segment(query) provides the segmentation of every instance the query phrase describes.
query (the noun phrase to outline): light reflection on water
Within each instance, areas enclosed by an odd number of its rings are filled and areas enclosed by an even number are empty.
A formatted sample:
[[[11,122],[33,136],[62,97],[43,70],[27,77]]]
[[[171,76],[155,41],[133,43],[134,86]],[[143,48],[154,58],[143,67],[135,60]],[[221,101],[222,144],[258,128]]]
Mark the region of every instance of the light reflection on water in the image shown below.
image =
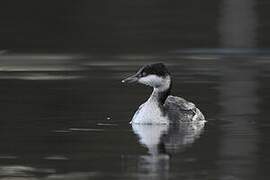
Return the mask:
[[[134,132],[138,137],[140,143],[148,149],[148,155],[143,155],[139,157],[137,165],[138,169],[138,174],[143,172],[146,176],[141,179],[153,178],[158,179],[169,179],[170,165],[170,158],[173,158],[173,154],[182,152],[195,141],[199,137],[202,132],[204,126],[204,122],[195,124],[167,125],[140,125],[132,124],[132,128]]]
[[[0,169],[1,177],[44,179],[87,179],[91,178],[100,179],[112,178],[117,179],[149,179],[153,178],[166,179],[252,179],[266,176],[266,172],[261,172],[260,167],[269,165],[269,161],[265,160],[270,145],[267,140],[269,136],[267,116],[267,111],[269,107],[269,64],[266,60],[270,58],[265,55],[247,59],[237,56],[226,57],[215,55],[216,59],[208,58],[209,54],[177,54],[157,55],[148,60],[146,56],[137,61],[133,61],[130,65],[119,60],[114,65],[104,62],[88,64],[87,58],[70,60],[66,63],[59,62],[55,63],[51,62],[50,66],[79,67],[75,70],[45,71],[32,70],[5,72],[1,71],[2,77],[0,81],[2,92],[0,96],[1,120],[0,138],[1,142],[0,157]],[[130,119],[137,108],[148,96],[150,89],[134,85],[124,88],[120,81],[124,77],[133,72],[141,65],[156,61],[160,62],[165,58],[173,77],[173,95],[182,96],[197,104],[205,115],[208,121],[204,127],[187,133],[178,127],[133,127],[129,125]],[[42,76],[51,76],[60,78],[30,79],[36,73]],[[110,58],[117,59],[118,55]]]

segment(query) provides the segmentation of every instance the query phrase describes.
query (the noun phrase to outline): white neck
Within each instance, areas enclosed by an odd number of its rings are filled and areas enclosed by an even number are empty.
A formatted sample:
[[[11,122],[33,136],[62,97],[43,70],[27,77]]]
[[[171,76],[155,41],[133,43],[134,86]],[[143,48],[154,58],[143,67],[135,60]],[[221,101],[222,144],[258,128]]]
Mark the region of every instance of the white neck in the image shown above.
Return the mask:
[[[154,87],[151,95],[148,100],[149,101],[151,101],[153,103],[164,103],[163,101],[166,99],[170,92],[169,93],[171,86],[171,79],[168,75],[163,81],[163,84],[161,85],[162,86]]]
[[[154,124],[167,124],[169,123],[168,118],[164,116],[163,105],[166,99],[170,92],[171,82],[170,77],[168,76],[164,78],[157,79],[156,77],[152,76],[152,77],[148,77],[148,79],[144,79],[144,84],[148,85],[153,87],[153,91],[151,95],[147,101],[141,106],[140,107],[134,115],[132,121],[132,123],[145,124],[149,124],[147,123]],[[152,82],[151,79],[153,77]]]

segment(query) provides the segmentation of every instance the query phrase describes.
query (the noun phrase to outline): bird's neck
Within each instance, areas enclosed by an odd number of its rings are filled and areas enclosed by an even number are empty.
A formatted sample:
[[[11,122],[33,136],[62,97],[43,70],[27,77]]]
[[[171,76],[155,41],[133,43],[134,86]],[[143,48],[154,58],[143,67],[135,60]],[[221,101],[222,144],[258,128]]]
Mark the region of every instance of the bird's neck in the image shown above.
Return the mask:
[[[149,99],[147,100],[155,103],[157,103],[160,105],[163,105],[165,102],[168,96],[170,95],[171,91],[172,84],[170,79],[169,78],[168,82],[167,82],[162,86],[153,88],[153,91]]]

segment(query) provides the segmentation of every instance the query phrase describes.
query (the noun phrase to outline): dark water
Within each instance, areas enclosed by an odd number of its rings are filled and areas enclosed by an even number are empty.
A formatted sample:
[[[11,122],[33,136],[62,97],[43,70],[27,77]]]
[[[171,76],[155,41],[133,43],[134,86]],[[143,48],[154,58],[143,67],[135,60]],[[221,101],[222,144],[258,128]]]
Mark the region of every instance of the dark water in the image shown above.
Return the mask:
[[[270,135],[268,110],[270,106],[269,99],[270,57],[265,55],[243,56],[227,56],[212,54],[189,54],[114,56],[81,58],[75,62],[67,57],[45,57],[46,63],[41,64],[43,56],[39,57],[15,56],[2,59],[0,82],[0,105],[1,113],[0,140],[1,144],[0,153],[0,177],[4,179],[78,179],[198,179],[246,180],[269,179],[269,165]],[[153,127],[137,128],[136,134],[129,123],[135,110],[147,97],[151,90],[139,85],[124,85],[120,83],[121,79],[134,72],[140,65],[164,59],[173,76],[173,94],[184,97],[189,100],[195,102],[205,115],[208,122],[203,129],[196,132],[187,133],[183,130],[167,131],[160,127]],[[109,58],[114,63],[107,63]],[[130,59],[128,63],[122,59]]]
[[[268,110],[270,106],[269,84],[270,74],[269,2],[265,0],[220,0],[200,2],[194,0],[186,1],[138,1],[64,1],[15,1],[2,2],[0,8],[0,113],[0,179],[82,180],[91,179],[126,179],[217,180],[265,180],[270,178],[269,167],[270,138]],[[165,62],[173,76],[173,94],[194,102],[206,116],[207,122],[204,127],[175,127],[153,126],[133,127],[129,124],[134,112],[150,93],[151,89],[138,85],[122,85],[121,80],[134,72],[140,66],[152,62]],[[55,52],[77,53],[80,55],[64,54],[51,54]]]

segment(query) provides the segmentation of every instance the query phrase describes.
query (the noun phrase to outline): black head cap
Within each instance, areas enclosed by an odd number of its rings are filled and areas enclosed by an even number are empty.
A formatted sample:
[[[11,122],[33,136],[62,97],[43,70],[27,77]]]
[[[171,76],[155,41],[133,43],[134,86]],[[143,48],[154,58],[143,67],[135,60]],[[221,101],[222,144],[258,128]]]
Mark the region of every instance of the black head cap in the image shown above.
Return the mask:
[[[169,75],[169,73],[166,67],[163,63],[157,63],[153,64],[147,65],[144,66],[139,70],[137,74],[141,76],[142,77],[149,75],[155,75],[159,76],[164,77],[168,75]]]
[[[121,81],[124,83],[125,82],[136,82],[141,78],[145,77],[149,75],[155,75],[164,78],[169,75],[170,75],[167,69],[163,63],[154,63],[156,64],[152,64],[146,65],[141,68],[133,75]]]

